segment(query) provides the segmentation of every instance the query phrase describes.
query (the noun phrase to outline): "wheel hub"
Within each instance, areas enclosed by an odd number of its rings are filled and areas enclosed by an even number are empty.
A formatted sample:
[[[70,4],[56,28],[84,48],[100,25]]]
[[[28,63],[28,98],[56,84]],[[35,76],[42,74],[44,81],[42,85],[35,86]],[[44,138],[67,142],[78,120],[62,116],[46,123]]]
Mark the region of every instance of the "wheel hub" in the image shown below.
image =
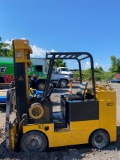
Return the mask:
[[[62,87],[66,87],[66,82],[62,81],[61,84]]]
[[[30,152],[31,151],[37,150],[41,147],[42,143],[42,139],[37,136],[29,136],[26,140],[26,146]]]
[[[97,143],[101,143],[103,140],[103,136],[102,135],[98,135],[95,140],[96,140]]]
[[[36,147],[38,145],[38,141],[36,139],[32,139],[30,142],[30,146],[32,147]]]

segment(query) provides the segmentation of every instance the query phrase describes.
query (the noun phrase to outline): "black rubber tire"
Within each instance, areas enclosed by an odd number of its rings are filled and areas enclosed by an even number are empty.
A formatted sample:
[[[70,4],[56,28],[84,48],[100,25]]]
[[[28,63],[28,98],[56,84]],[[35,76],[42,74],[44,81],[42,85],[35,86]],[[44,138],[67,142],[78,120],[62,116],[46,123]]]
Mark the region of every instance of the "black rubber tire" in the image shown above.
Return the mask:
[[[42,133],[38,131],[33,131],[29,132],[23,135],[20,143],[20,147],[22,151],[27,152],[35,152],[37,151],[42,152],[46,150],[47,146],[47,140],[46,136]]]
[[[59,83],[59,87],[62,88],[66,88],[68,85],[68,81],[64,79],[62,80],[60,80]]]
[[[98,130],[96,131],[92,134],[90,138],[90,142],[92,146],[99,149],[103,148],[107,146],[109,142],[109,136],[107,132],[103,130]]]
[[[36,87],[34,87],[38,90],[44,91],[45,86],[45,82],[43,81],[39,81],[36,83]]]

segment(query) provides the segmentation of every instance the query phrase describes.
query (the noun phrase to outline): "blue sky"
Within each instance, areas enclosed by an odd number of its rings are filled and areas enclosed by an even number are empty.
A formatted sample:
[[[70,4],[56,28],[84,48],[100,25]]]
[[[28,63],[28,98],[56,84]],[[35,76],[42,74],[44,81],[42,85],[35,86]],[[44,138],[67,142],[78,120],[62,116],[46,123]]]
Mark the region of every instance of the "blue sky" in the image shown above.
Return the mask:
[[[6,40],[25,38],[29,40],[31,45],[33,49],[33,56],[38,57],[44,57],[46,51],[85,51],[89,52],[93,55],[95,66],[102,66],[104,70],[108,70],[111,64],[110,57],[111,55],[115,55],[118,58],[120,58],[120,0],[36,0],[32,1],[18,0],[0,0],[0,22],[0,36],[2,37],[2,41],[5,42]],[[70,69],[77,68],[77,64],[70,61],[67,64]],[[88,66],[88,62],[85,62],[84,66]]]

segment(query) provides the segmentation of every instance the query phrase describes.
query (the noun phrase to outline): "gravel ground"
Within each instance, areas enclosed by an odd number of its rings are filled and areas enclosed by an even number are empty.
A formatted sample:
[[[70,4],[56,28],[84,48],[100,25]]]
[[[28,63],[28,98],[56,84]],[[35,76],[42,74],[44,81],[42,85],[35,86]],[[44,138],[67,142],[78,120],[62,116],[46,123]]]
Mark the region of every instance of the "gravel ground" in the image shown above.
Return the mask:
[[[110,143],[106,148],[102,149],[95,149],[93,148],[89,145],[82,145],[66,147],[62,147],[49,149],[45,152],[41,153],[27,153],[10,151],[5,149],[5,117],[6,115],[4,111],[0,111],[0,160],[2,159],[11,160],[9,159],[21,160],[19,159],[28,160],[71,160],[114,160],[120,160],[120,84],[111,84],[112,88],[113,88],[116,90],[117,94],[117,131],[118,135],[117,140],[115,143]],[[68,92],[68,89],[62,89],[62,91],[58,90],[60,89],[55,89],[54,93],[53,93],[51,98],[56,102],[59,102],[59,94],[62,93]],[[74,83],[74,90],[76,90],[76,87],[78,83]],[[59,105],[54,107],[55,110],[59,109]]]

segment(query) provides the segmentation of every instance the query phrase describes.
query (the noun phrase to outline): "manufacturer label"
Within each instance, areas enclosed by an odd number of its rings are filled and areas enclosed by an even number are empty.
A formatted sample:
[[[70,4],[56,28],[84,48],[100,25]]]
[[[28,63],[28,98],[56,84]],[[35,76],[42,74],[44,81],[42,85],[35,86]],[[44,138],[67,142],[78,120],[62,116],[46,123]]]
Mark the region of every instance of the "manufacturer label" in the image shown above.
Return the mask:
[[[5,73],[6,69],[6,67],[0,67],[0,73]]]
[[[107,106],[114,106],[114,102],[107,102]]]

